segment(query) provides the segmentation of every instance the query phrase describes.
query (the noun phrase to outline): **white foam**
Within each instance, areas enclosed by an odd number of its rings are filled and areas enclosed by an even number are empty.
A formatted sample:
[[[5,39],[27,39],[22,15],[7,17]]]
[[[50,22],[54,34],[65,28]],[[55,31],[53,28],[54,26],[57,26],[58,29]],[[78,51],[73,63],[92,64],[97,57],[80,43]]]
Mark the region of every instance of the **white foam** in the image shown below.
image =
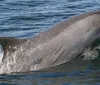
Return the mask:
[[[96,46],[95,48],[91,50],[90,48],[86,49],[83,54],[84,56],[83,60],[92,60],[96,58],[99,54],[97,50],[96,51]]]
[[[2,45],[0,43],[0,61],[1,63],[4,55],[4,51]]]

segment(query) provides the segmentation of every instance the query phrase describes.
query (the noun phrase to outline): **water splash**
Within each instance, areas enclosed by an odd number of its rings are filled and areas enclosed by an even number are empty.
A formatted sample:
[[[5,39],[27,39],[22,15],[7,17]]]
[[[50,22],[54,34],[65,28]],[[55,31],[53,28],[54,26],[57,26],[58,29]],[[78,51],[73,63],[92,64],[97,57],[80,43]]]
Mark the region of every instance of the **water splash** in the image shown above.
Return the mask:
[[[2,45],[0,43],[0,61],[1,63],[4,55],[4,51]]]

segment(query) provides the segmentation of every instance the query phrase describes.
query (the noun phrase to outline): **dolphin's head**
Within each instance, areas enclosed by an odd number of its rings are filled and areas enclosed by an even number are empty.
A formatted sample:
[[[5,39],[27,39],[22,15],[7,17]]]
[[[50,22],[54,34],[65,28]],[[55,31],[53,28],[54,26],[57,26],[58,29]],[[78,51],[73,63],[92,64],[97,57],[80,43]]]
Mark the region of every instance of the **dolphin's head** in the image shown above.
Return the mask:
[[[16,68],[16,65],[20,65],[15,63],[17,63],[17,59],[20,57],[18,57],[21,52],[19,51],[20,45],[24,42],[23,38],[22,40],[14,38],[13,38],[4,37],[0,38],[0,74],[8,73],[17,71],[18,68]]]
[[[1,38],[0,36],[0,74],[6,74],[14,72],[22,72],[29,71],[33,70],[35,65],[34,63],[36,63],[33,61],[37,61],[37,57],[36,56],[33,60],[33,56],[35,56],[34,53],[38,51],[35,49],[34,51],[34,47],[35,45],[33,44],[33,40],[32,43],[30,39],[18,39],[11,37],[3,37]]]

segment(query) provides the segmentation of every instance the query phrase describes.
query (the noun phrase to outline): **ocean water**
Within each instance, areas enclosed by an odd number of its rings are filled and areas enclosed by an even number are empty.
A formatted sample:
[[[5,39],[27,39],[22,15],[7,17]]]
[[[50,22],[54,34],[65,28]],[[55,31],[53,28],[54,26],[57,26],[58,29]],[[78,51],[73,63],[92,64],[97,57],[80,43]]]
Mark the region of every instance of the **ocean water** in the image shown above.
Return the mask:
[[[0,0],[0,37],[7,37],[26,38],[30,38],[34,36],[39,34],[39,33],[48,29],[59,22],[71,17],[72,16],[86,12],[98,10],[100,9],[100,1],[98,0]],[[39,71],[35,72],[17,73],[6,75],[0,75],[0,85],[100,85],[100,59],[92,60],[93,61],[85,60],[75,59],[65,64],[52,68],[46,69]]]

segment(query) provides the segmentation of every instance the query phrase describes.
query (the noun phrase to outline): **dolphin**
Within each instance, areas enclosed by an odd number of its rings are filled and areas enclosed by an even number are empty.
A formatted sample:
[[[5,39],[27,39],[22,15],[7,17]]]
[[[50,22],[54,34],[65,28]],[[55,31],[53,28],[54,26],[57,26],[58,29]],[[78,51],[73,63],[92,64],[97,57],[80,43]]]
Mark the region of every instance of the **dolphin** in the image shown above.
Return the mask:
[[[0,43],[2,47],[3,56],[2,57],[0,61],[0,74],[10,73],[15,72],[22,72],[33,71],[42,69],[56,66],[67,62],[75,58],[80,55],[89,55],[86,53],[89,49],[89,52],[93,50],[95,50],[95,54],[97,55],[98,54],[96,50],[94,47],[90,49],[91,45],[93,44],[95,40],[99,39],[100,35],[100,11],[93,11],[95,12],[90,12],[75,16],[61,22],[49,29],[32,38],[25,39],[21,39],[10,37],[0,37]],[[86,56],[86,57],[82,59],[87,59],[88,56]],[[90,59],[94,59],[95,56],[91,56],[93,57]],[[93,55],[94,54],[92,52],[91,55]]]

